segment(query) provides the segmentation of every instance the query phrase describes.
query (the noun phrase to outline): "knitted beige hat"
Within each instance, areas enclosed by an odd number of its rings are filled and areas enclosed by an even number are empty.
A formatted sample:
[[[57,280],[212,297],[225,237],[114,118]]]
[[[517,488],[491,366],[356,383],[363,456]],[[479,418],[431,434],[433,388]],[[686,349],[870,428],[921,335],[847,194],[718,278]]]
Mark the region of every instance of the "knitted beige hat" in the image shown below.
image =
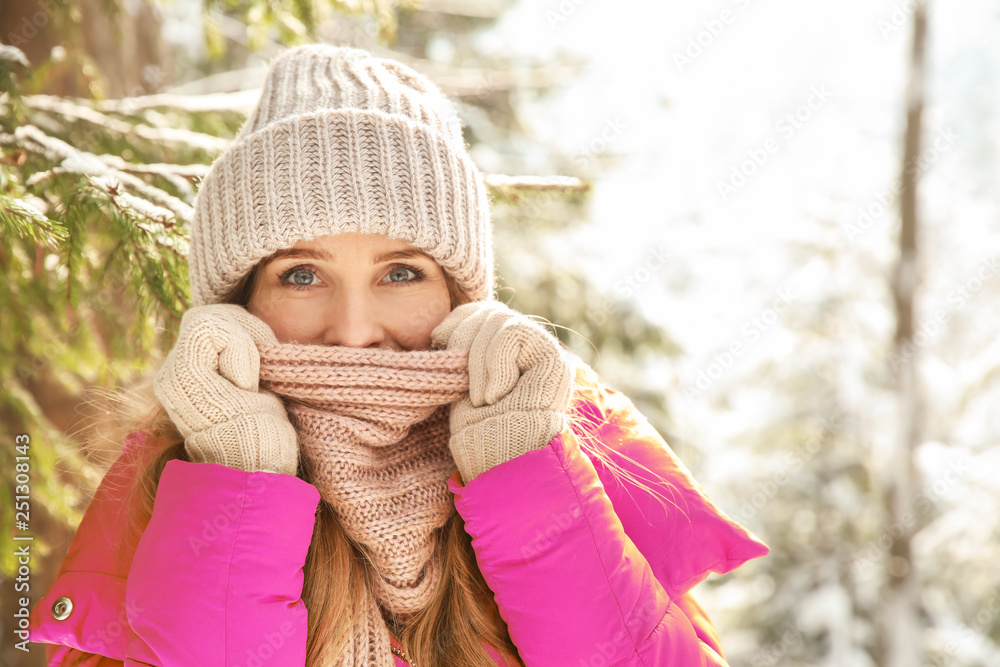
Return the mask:
[[[284,53],[271,64],[259,102],[231,146],[214,162],[196,198],[189,257],[193,306],[218,303],[258,261],[299,241],[341,232],[378,233],[402,240],[430,254],[476,301],[493,298],[493,254],[489,204],[482,175],[467,153],[460,122],[452,104],[429,79],[399,62],[374,57],[362,49],[309,44]]]

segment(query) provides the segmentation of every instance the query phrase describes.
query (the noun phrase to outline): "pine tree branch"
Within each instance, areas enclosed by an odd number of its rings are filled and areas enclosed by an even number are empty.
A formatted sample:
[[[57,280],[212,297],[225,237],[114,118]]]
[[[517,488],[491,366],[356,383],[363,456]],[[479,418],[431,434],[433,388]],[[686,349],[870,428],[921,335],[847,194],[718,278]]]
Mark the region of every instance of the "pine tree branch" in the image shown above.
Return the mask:
[[[590,183],[579,178],[566,176],[514,176],[499,174],[488,174],[483,177],[487,187],[498,192],[503,192],[511,190],[564,193],[583,193],[589,191],[591,187]]]
[[[180,87],[173,93],[164,93],[126,98],[121,100],[106,100],[90,103],[96,110],[126,115],[147,109],[166,108],[192,114],[203,113],[234,112],[248,114],[259,99],[260,88],[243,89],[233,92],[213,92],[205,94],[188,94],[180,91],[199,85],[224,87],[229,86],[242,88],[245,84],[248,73],[252,76],[259,71],[262,75],[265,70],[238,70],[214,75]]]
[[[178,128],[158,128],[140,124],[132,124],[106,115],[89,106],[64,98],[47,95],[30,95],[22,98],[25,105],[30,109],[52,113],[62,117],[80,120],[94,124],[109,132],[128,137],[138,137],[160,145],[174,145],[216,154],[223,152],[230,144],[230,140],[211,135]]]
[[[33,186],[45,179],[57,174],[72,173],[84,175],[106,184],[110,181],[117,181],[132,188],[148,199],[155,201],[170,210],[173,215],[183,221],[189,221],[193,214],[193,207],[164,191],[148,184],[132,175],[108,166],[94,154],[79,150],[59,139],[48,135],[35,126],[27,125],[15,129],[15,139],[26,148],[40,152],[53,162],[59,162],[60,166],[45,172],[38,172],[29,178],[25,185]]]
[[[102,154],[95,156],[110,167],[119,171],[129,173],[155,175],[168,179],[178,177],[195,181],[202,179],[209,173],[210,165],[198,163],[190,164],[148,163],[135,163],[129,162],[116,155]]]
[[[67,238],[68,232],[61,223],[48,217],[25,199],[11,198],[0,195],[0,226],[9,231],[21,237],[29,236],[38,242],[54,246]]]

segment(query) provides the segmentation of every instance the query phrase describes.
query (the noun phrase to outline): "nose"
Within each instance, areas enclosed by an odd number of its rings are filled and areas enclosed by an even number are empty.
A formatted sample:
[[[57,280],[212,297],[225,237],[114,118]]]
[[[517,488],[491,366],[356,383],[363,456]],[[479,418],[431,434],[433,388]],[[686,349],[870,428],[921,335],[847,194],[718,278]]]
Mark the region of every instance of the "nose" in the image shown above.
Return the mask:
[[[363,348],[370,347],[382,347],[386,341],[385,331],[377,315],[374,300],[359,289],[342,289],[327,305],[325,320],[324,344]]]

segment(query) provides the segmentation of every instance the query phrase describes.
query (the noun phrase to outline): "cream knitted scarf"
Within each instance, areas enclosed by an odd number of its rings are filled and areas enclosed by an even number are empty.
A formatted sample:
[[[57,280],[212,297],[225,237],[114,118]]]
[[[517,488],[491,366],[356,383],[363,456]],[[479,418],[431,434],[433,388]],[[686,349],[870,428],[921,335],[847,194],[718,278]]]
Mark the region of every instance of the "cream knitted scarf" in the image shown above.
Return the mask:
[[[344,530],[369,557],[372,571],[366,628],[356,628],[353,641],[337,666],[394,666],[388,629],[381,612],[402,622],[428,605],[439,587],[442,575],[441,529],[456,510],[447,481],[457,468],[449,450],[449,405],[468,391],[468,352],[438,350],[399,352],[395,350],[288,344],[259,344],[261,387],[282,397],[299,437],[301,457],[313,471],[314,481],[324,501],[331,505]]]

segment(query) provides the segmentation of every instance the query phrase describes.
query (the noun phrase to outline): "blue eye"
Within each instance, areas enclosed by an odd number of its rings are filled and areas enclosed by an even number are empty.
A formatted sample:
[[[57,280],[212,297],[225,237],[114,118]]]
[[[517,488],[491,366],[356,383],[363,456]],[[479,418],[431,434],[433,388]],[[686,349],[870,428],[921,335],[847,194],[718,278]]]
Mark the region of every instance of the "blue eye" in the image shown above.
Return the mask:
[[[425,277],[425,273],[419,268],[406,265],[398,265],[391,268],[387,276],[389,283],[402,283],[419,281]],[[407,277],[409,274],[410,278]]]
[[[281,274],[280,279],[294,289],[299,289],[311,286],[318,282],[318,278],[313,270],[302,266],[297,266],[289,269]]]
[[[300,265],[289,268],[279,275],[281,283],[292,289],[305,289],[322,284],[315,268],[308,265]],[[384,282],[394,286],[402,286],[423,280],[426,276],[425,272],[419,268],[412,266],[399,264],[391,267],[385,277]]]

